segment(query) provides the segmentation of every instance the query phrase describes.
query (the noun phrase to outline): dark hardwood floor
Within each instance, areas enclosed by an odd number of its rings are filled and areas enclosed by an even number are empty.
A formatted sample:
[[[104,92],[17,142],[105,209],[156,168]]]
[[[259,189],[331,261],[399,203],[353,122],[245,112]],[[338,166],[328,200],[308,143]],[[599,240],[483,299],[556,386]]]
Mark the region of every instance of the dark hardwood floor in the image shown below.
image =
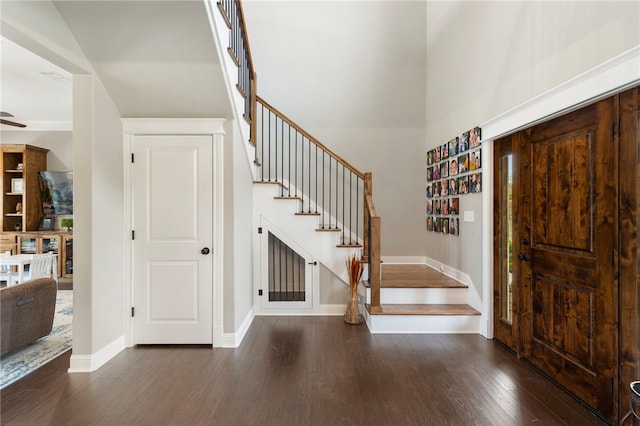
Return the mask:
[[[600,425],[604,423],[584,407],[501,346],[478,335],[369,335],[365,325],[353,326],[344,324],[341,317],[257,317],[239,349],[213,349],[205,347],[145,346],[125,350],[96,372],[67,374],[68,353],[0,393],[2,425],[404,425]]]

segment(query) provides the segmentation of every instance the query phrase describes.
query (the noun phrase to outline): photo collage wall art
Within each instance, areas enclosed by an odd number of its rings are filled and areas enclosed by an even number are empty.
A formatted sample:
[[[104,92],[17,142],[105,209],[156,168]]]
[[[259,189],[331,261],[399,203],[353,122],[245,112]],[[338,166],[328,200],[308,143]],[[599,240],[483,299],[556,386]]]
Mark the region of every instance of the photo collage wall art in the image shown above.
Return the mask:
[[[459,216],[460,196],[473,193],[480,193],[482,189],[481,156],[481,130],[478,126],[429,151],[426,158],[426,212],[427,216],[426,223],[427,231],[442,233],[456,236],[459,235]]]

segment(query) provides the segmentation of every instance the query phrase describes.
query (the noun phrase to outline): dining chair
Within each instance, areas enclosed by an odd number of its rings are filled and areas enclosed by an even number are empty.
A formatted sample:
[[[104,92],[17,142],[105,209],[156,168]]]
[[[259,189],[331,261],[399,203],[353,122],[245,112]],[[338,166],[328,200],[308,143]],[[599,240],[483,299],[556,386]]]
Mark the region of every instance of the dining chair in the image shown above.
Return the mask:
[[[12,285],[17,278],[18,274],[17,273],[12,271],[12,269],[10,265],[0,265],[0,282],[4,281],[8,285]]]
[[[58,279],[57,274],[57,269],[55,265],[56,254],[52,252],[41,254],[34,254],[29,266],[29,270],[24,272],[24,281],[32,280],[37,278],[46,277],[52,277],[57,283]],[[17,283],[17,275],[13,280]]]

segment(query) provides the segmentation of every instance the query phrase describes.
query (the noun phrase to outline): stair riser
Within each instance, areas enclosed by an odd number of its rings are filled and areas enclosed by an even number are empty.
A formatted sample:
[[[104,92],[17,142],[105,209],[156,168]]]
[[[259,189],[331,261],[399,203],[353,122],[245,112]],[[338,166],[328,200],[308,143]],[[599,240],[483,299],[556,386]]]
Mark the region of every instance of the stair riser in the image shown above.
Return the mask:
[[[468,289],[464,288],[451,288],[447,289],[439,288],[423,288],[417,289],[403,288],[399,289],[393,288],[382,288],[380,296],[381,298],[381,304],[464,304],[468,303],[468,297],[467,295]],[[365,297],[366,303],[370,303],[370,289],[366,289],[366,295]]]
[[[472,315],[468,316],[462,315],[370,315],[365,309],[364,314],[366,323],[371,333],[376,334],[383,334],[387,333],[402,334],[412,333],[419,334],[475,334],[479,333],[481,316],[477,315]]]

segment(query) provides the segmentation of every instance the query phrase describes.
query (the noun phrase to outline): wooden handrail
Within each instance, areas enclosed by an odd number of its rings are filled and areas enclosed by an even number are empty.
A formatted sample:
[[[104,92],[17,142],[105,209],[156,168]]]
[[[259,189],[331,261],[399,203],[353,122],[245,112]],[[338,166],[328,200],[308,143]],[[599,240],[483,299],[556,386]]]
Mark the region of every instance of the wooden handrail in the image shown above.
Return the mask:
[[[238,10],[241,29],[241,33],[245,43],[245,49],[247,56],[248,67],[250,75],[252,81],[254,77],[254,70],[251,52],[249,40],[248,35],[246,28],[247,27],[246,22],[244,17],[244,13],[242,3],[240,0],[237,0]]]
[[[371,194],[366,194],[365,197],[365,201],[366,201],[365,205],[367,206],[368,210],[369,217],[379,217],[377,214],[374,203],[373,202],[373,198]]]
[[[349,170],[361,179],[364,179],[365,174],[357,169],[327,147],[303,129],[279,110],[259,96],[256,96],[258,102],[262,104],[277,115],[282,120],[316,145],[328,153],[332,157]]]

